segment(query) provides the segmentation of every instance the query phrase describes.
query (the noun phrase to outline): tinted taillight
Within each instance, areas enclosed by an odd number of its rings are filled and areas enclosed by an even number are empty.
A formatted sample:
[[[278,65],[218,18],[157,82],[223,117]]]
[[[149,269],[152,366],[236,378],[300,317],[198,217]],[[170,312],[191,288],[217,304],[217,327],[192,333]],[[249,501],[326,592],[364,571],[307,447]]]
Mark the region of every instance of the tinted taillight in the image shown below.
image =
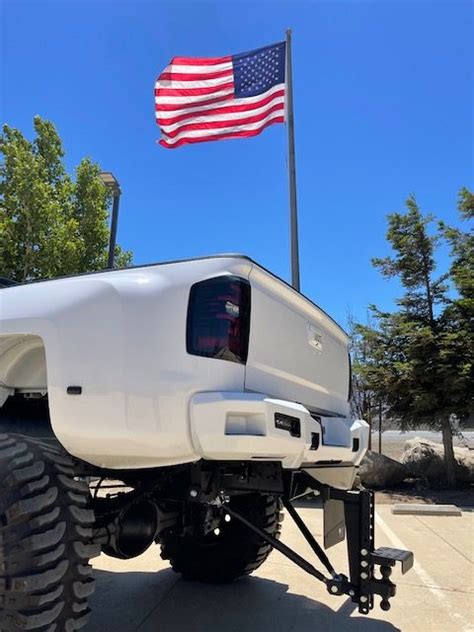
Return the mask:
[[[190,354],[227,360],[240,363],[246,363],[248,353],[250,318],[250,284],[243,278],[231,276],[223,276],[200,282],[192,286],[190,294],[187,323],[187,350]]]

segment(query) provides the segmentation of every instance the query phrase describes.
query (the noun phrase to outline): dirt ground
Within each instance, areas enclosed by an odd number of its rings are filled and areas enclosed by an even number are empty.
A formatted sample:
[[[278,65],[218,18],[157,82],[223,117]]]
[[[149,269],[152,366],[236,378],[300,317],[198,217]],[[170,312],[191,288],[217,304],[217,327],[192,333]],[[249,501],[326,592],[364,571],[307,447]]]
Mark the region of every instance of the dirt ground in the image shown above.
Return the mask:
[[[474,508],[474,486],[468,486],[452,490],[446,489],[423,489],[417,486],[415,482],[411,483],[407,482],[394,489],[388,490],[379,490],[375,492],[376,504],[388,504],[401,503],[452,504],[466,510]]]
[[[392,489],[375,490],[375,498],[376,506],[381,505],[390,505],[398,503],[423,504],[444,504],[455,505],[465,511],[474,511],[474,486],[467,486],[453,490],[447,489],[424,489],[419,487],[417,481],[404,483]],[[322,507],[322,500],[318,497],[314,497],[308,496],[298,500],[295,504],[302,507]]]
[[[382,447],[382,454],[399,461],[405,449],[406,442],[411,439],[418,437],[425,438],[436,443],[442,443],[441,433],[422,430],[417,430],[405,432],[390,430],[382,433],[381,439]],[[454,437],[454,445],[460,447],[466,447],[474,449],[474,431],[470,430],[465,430],[460,437]],[[372,442],[371,449],[376,452],[379,452],[379,436],[377,432],[372,432]]]
[[[408,480],[395,488],[376,491],[376,504],[410,503],[447,504],[454,504],[461,508],[469,509],[474,508],[474,485],[468,485],[452,490],[441,488],[430,488],[425,482],[414,480]],[[419,430],[410,432],[390,431],[382,433],[382,454],[399,461],[407,441],[417,436],[428,439],[437,443],[441,443],[441,437],[440,433]],[[462,437],[455,437],[454,445],[474,449],[474,431],[466,431]],[[378,433],[373,432],[372,437],[372,451],[379,452],[379,440]]]

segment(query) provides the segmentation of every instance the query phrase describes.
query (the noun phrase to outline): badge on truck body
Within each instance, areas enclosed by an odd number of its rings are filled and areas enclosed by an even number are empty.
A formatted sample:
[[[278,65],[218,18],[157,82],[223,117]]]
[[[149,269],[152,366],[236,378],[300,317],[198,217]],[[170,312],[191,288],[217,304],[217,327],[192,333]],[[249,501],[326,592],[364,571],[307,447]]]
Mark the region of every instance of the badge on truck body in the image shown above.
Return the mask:
[[[323,345],[322,342],[322,334],[315,326],[308,324],[308,344],[318,351],[322,352]]]

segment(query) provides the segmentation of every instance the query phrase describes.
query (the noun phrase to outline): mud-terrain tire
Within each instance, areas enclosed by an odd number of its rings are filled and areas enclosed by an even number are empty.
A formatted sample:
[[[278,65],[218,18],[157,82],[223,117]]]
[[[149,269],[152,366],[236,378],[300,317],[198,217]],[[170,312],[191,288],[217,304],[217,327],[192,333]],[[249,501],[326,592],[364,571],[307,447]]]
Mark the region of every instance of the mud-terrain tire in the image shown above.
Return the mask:
[[[168,532],[163,535],[161,545],[161,558],[168,559],[174,571],[181,574],[186,579],[212,583],[226,583],[251,573],[264,563],[272,550],[271,546],[247,527],[233,518],[229,523],[223,522],[218,537],[212,533],[205,535],[178,535]],[[229,505],[241,513],[253,523],[266,531],[272,536],[279,539],[283,517],[280,499],[259,493],[233,497]]]
[[[76,478],[73,459],[54,441],[43,441],[12,434],[0,434],[0,632],[17,632],[21,630],[35,630],[39,632],[72,632],[86,625],[89,613],[87,598],[93,591],[94,585],[89,559],[100,553],[100,546],[91,543],[94,515],[89,506],[89,490],[87,484]]]

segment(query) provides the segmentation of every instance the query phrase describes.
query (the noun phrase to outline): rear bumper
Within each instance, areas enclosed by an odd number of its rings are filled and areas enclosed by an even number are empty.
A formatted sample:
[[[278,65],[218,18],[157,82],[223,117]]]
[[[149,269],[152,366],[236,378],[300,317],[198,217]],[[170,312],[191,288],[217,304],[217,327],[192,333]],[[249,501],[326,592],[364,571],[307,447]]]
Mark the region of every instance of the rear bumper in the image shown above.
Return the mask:
[[[315,479],[324,478],[331,472],[330,480],[340,478],[336,470],[352,468],[349,478],[353,478],[354,470],[360,463],[368,447],[369,426],[365,421],[333,417],[322,417],[317,421],[304,406],[296,403],[274,399],[260,393],[218,392],[195,393],[190,404],[191,433],[195,451],[204,459],[215,460],[261,460],[281,461],[283,468],[294,469],[305,468]],[[289,430],[276,427],[276,418],[281,416],[299,421],[294,428],[299,436],[292,436]],[[346,487],[345,481],[340,486]]]

